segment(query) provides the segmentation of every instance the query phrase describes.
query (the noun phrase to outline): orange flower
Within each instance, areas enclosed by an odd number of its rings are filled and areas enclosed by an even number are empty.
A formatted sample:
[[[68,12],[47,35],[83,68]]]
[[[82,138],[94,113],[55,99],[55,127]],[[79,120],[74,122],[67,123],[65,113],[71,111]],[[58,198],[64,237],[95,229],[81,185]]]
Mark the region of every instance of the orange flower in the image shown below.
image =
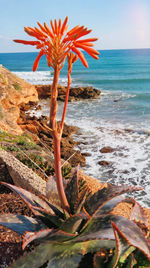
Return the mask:
[[[69,26],[67,25],[68,21],[68,17],[67,16],[62,24],[61,19],[57,22],[55,19],[54,24],[52,20],[50,22],[51,28],[45,23],[43,25],[37,22],[39,28],[35,27],[34,28],[30,27],[25,27],[24,29],[27,34],[37,39],[37,41],[14,40],[15,42],[20,43],[27,45],[31,45],[36,46],[37,49],[41,49],[33,65],[33,71],[37,70],[40,58],[45,54],[47,61],[48,67],[52,66],[55,70],[56,66],[60,69],[63,67],[65,59],[69,52],[72,51],[78,56],[85,67],[88,67],[88,64],[83,54],[80,49],[84,50],[86,52],[91,56],[96,59],[98,59],[99,52],[92,48],[93,44],[98,38],[79,39],[93,31],[89,30],[83,26],[77,26],[67,32]]]

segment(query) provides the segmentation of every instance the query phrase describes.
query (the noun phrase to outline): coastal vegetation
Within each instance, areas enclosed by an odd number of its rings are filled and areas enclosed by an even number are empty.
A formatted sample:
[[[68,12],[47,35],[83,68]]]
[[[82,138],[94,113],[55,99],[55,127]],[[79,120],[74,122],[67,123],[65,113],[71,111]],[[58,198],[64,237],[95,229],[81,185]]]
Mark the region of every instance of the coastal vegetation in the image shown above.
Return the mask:
[[[16,83],[13,84],[13,86],[15,89],[16,90],[21,91],[22,89],[20,85],[16,82]]]
[[[88,67],[87,61],[80,49],[82,49],[95,59],[98,59],[98,53],[95,49],[91,48],[96,38],[79,39],[92,32],[83,26],[76,26],[66,34],[68,18],[66,18],[62,24],[60,20],[51,22],[51,30],[45,22],[44,26],[38,23],[39,28],[24,27],[26,32],[38,40],[34,41],[15,40],[15,42],[31,45],[35,45],[40,51],[33,65],[33,72],[37,69],[40,58],[45,54],[48,66],[54,69],[53,83],[51,89],[51,95],[49,125],[45,126],[50,133],[53,139],[54,161],[54,176],[50,177],[48,181],[48,186],[50,195],[40,197],[24,189],[3,182],[2,185],[6,186],[18,194],[23,200],[33,213],[34,217],[28,217],[24,215],[19,215],[5,214],[0,216],[0,224],[5,226],[17,232],[23,236],[23,250],[32,242],[35,248],[13,263],[11,267],[40,267],[45,264],[49,267],[84,267],[84,256],[88,254],[92,254],[92,263],[90,267],[140,267],[138,266],[148,267],[150,258],[149,236],[147,220],[143,208],[132,198],[126,198],[122,195],[129,192],[142,190],[138,187],[113,185],[109,184],[92,195],[91,191],[80,177],[79,168],[72,169],[72,176],[66,169],[62,175],[61,158],[61,141],[62,137],[71,81],[71,76],[72,66],[79,58],[85,67]],[[64,65],[65,59],[67,59],[68,67],[68,84],[66,90],[66,96],[61,120],[59,124],[56,119],[57,111],[58,81],[60,72]],[[6,143],[7,150],[30,150],[34,149],[41,150],[28,136],[14,137],[5,133],[1,133],[3,141],[17,143],[17,147],[10,146]],[[129,219],[124,217],[112,214],[113,209],[121,202],[126,202],[132,204],[132,211]],[[38,163],[41,169],[44,169],[42,156],[35,155],[25,164]],[[62,178],[66,174],[67,181]],[[24,160],[19,156],[20,160]]]

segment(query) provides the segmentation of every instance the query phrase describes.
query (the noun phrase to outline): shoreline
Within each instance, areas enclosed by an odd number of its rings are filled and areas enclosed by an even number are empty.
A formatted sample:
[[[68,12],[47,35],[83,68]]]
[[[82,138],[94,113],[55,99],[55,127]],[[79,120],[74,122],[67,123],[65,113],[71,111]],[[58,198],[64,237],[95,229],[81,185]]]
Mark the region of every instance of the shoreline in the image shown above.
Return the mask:
[[[150,202],[149,197],[150,189],[147,178],[143,179],[143,176],[140,170],[141,166],[139,160],[140,159],[144,172],[144,165],[143,158],[145,158],[143,151],[144,150],[141,142],[145,139],[144,146],[146,146],[146,141],[150,140],[150,136],[148,131],[137,131],[133,129],[129,128],[125,128],[125,126],[122,128],[108,124],[105,126],[95,127],[92,122],[85,122],[81,117],[79,121],[66,118],[66,122],[70,125],[77,126],[80,133],[74,133],[73,138],[76,143],[75,145],[75,149],[79,150],[84,157],[86,162],[83,168],[84,172],[88,175],[99,179],[100,181],[105,182],[121,184],[137,185],[145,188],[141,193],[133,194],[141,204],[147,207],[150,207]],[[87,104],[99,101],[99,99],[96,100],[75,102],[68,104],[69,108],[73,106],[82,107],[82,104],[86,105]],[[101,149],[105,148],[110,147],[113,149],[111,152],[105,153],[101,152]],[[39,109],[38,113],[42,113]],[[69,110],[67,114],[71,112]]]

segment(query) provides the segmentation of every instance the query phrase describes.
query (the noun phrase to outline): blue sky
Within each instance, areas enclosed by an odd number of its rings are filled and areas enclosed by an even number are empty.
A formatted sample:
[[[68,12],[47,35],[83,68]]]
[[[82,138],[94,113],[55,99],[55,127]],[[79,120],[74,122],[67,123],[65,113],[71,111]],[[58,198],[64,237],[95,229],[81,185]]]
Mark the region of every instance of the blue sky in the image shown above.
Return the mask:
[[[37,21],[49,23],[49,19],[57,19],[61,18],[64,19],[68,14],[70,29],[78,24],[87,26],[89,28],[93,29],[91,36],[98,37],[99,39],[96,44],[96,49],[113,49],[136,48],[150,48],[150,0],[73,0],[0,0],[0,52],[15,52],[34,51],[33,47],[17,44],[12,42],[13,39],[19,39],[32,40],[32,38],[28,37],[23,28],[25,26],[36,26]]]

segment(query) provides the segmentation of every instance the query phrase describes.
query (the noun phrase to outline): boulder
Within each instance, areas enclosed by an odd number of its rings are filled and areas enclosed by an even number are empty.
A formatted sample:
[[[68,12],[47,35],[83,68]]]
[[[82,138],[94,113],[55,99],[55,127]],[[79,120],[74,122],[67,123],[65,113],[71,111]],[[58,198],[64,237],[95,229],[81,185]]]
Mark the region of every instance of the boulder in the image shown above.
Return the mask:
[[[102,153],[111,153],[115,151],[116,150],[111,147],[107,146],[100,149],[101,154]]]
[[[5,164],[12,180],[16,186],[21,187],[36,194],[40,194],[45,195],[46,193],[46,181],[45,181],[25,165],[15,158],[12,154],[7,152],[4,150],[0,150],[0,164]]]

